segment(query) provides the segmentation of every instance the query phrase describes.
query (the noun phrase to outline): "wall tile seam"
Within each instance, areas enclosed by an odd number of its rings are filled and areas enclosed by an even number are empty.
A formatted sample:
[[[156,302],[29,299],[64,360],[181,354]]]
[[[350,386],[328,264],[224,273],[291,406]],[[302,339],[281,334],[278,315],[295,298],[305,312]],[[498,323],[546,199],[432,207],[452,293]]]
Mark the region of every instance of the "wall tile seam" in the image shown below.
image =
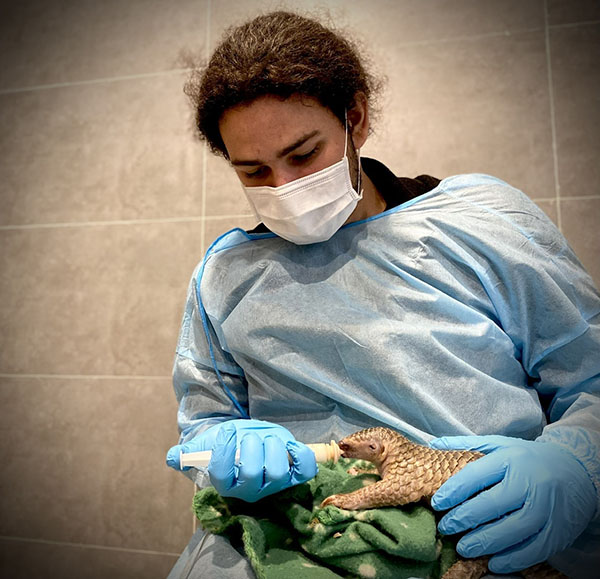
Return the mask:
[[[17,93],[51,90],[61,88],[136,80],[191,72],[191,68],[176,68],[167,70],[116,76],[112,77],[101,77],[90,79],[85,79],[20,87],[0,88],[0,96]],[[414,46],[423,46],[482,39],[493,37],[511,36],[519,34],[544,31],[546,26],[500,31],[476,35],[463,35],[437,39],[431,39],[420,41],[412,41],[394,45],[400,48]],[[571,28],[582,26],[591,26],[600,24],[600,20],[584,20],[571,23],[549,24],[548,28],[552,30]],[[210,30],[210,24],[206,28]]]
[[[559,162],[558,155],[557,132],[553,77],[552,54],[552,44],[550,36],[550,16],[548,0],[544,0],[544,20],[545,26],[544,37],[546,58],[547,80],[550,114],[549,122],[550,122],[553,170],[555,201],[556,199],[556,225],[562,233],[562,220],[560,183]]]
[[[122,375],[109,375],[63,374],[42,374],[20,373],[0,373],[0,379],[20,379],[25,380],[38,379],[45,380],[49,379],[64,380],[129,380],[152,381],[172,380],[172,375]]]
[[[600,195],[588,196],[568,196],[558,195],[557,197],[545,198],[530,198],[535,204],[548,203],[555,205],[559,210],[562,208],[567,208],[570,210],[577,204],[583,204],[587,202],[593,202],[600,201]]]
[[[191,72],[191,68],[178,68],[167,70],[110,77],[102,77],[29,86],[0,88],[0,96],[10,94],[31,92],[89,85],[129,81]],[[395,44],[395,48],[401,48],[415,46],[431,46],[455,42],[475,41],[495,37],[509,37],[521,34],[545,31],[545,26],[508,30],[472,35],[462,35],[445,38],[403,42]],[[592,20],[563,24],[549,25],[549,29],[559,29],[600,24],[600,20]]]
[[[0,535],[0,540],[11,542],[20,542],[59,546],[71,547],[85,549],[100,550],[139,554],[179,557],[180,553],[176,553],[165,551],[127,548],[85,543],[79,543],[42,539],[14,536],[8,536]]]
[[[565,29],[578,27],[582,26],[583,27],[591,26],[600,25],[600,20],[595,19],[595,20],[580,21],[572,23],[554,24],[548,24],[548,28],[552,30],[559,29]]]
[[[544,26],[538,26],[540,27],[525,28],[513,30],[508,30],[471,35],[462,35],[436,39],[416,40],[412,41],[395,43],[393,48],[427,47],[453,43],[468,42],[473,42],[493,38],[508,38],[520,35],[528,34],[537,32],[544,33]]]
[[[201,161],[202,165],[201,196],[201,200],[200,213],[202,217],[206,218],[207,195],[208,151],[208,146],[202,147],[202,157]],[[206,4],[205,19],[205,35],[204,58],[207,63],[210,57],[211,33],[212,7],[212,0],[207,0]],[[204,219],[200,222],[200,243],[201,253],[204,254],[206,250],[206,220]]]
[[[22,87],[0,88],[0,96],[18,93],[34,92],[64,88],[101,84],[110,84],[116,82],[120,82],[138,80],[149,78],[162,77],[166,76],[191,72],[190,68],[179,68],[161,71],[142,73],[112,77],[100,77],[92,79],[85,79],[74,81],[69,81],[28,86]]]
[[[240,214],[208,215],[204,217],[190,217],[159,219],[122,220],[91,222],[72,222],[50,223],[23,224],[5,225],[0,226],[0,232],[7,231],[32,230],[39,229],[60,229],[111,226],[157,225],[164,224],[189,223],[214,222],[243,219],[250,219],[255,217],[254,214]],[[558,199],[555,197],[530,197],[533,202],[555,202],[559,200],[563,202],[584,201],[596,200],[600,199],[600,194],[595,195],[562,196]]]
[[[583,201],[583,202],[591,200],[596,200],[600,199],[600,195],[590,195],[588,196],[560,196],[559,201],[562,202],[570,202]]]
[[[147,225],[185,223],[191,223],[200,222],[208,218],[207,217],[195,216],[172,218],[165,218],[121,220],[87,221],[82,221],[47,223],[13,224],[0,226],[0,231],[7,230],[38,229],[47,229],[66,228],[89,227],[120,226]]]

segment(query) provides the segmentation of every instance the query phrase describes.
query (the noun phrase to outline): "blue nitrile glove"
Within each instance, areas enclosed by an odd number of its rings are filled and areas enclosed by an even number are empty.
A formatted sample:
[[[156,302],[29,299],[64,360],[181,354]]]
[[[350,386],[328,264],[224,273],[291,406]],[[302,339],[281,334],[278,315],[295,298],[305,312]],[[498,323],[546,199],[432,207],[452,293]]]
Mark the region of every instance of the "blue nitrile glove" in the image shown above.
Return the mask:
[[[223,420],[211,426],[185,443],[176,445],[170,448],[167,453],[166,460],[166,465],[174,469],[186,471],[193,467],[186,466],[181,470],[180,459],[180,454],[205,451],[211,451],[215,443],[217,434],[220,427],[228,420]],[[256,422],[260,421],[240,420],[240,428],[252,425],[246,423]],[[237,422],[237,420],[231,420],[231,422]]]
[[[211,427],[187,443],[172,448],[167,455],[167,464],[179,469],[179,451],[190,452],[205,450],[211,450],[212,454],[208,469],[211,481],[216,490],[223,496],[239,498],[248,502],[253,502],[291,486],[308,481],[316,475],[317,469],[314,452],[304,444],[295,440],[294,436],[282,426],[269,422],[251,419],[235,419]],[[235,456],[237,448],[240,453],[237,463]],[[173,463],[176,454],[176,465]]]
[[[597,497],[595,488],[589,475],[580,462],[566,449],[552,442],[531,441],[501,436],[457,436],[439,438],[430,442],[430,446],[437,449],[467,449],[481,451],[487,455],[468,464],[444,483],[432,498],[432,507],[437,510],[453,509],[442,518],[438,526],[441,533],[452,534],[474,529],[459,540],[456,551],[464,557],[476,557],[487,554],[496,554],[489,561],[489,571],[496,573],[515,572],[546,560],[554,554],[570,546],[586,527],[594,515]]]

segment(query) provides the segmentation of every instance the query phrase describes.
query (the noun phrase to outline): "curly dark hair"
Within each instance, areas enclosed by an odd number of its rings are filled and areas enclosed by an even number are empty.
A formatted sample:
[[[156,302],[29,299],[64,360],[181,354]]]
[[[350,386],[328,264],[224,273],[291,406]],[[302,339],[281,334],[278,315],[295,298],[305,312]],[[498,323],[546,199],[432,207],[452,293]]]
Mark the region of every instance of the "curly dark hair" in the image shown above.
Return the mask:
[[[243,25],[229,28],[205,67],[194,67],[184,89],[195,110],[195,123],[199,138],[206,141],[212,152],[229,158],[220,134],[219,121],[227,110],[237,105],[251,102],[261,96],[270,95],[286,99],[293,95],[302,95],[314,98],[331,111],[344,124],[345,110],[354,107],[357,91],[364,93],[372,108],[373,97],[381,83],[366,71],[356,44],[313,19],[291,12],[277,11],[256,17]]]

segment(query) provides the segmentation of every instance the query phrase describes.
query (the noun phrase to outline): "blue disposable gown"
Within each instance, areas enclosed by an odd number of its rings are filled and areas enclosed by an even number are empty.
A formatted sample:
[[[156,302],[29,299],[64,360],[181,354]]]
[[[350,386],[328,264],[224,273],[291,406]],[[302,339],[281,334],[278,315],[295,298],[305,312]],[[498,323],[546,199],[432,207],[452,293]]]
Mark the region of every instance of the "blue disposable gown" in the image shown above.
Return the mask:
[[[474,174],[446,178],[432,191],[368,219],[343,226],[328,242],[298,246],[271,234],[249,234],[237,228],[215,241],[192,277],[175,361],[174,384],[179,404],[181,443],[218,421],[249,416],[282,424],[303,442],[326,442],[372,425],[387,425],[422,443],[439,435],[496,434],[533,439],[542,437],[568,447],[583,463],[599,491],[600,479],[600,297],[592,281],[561,234],[543,212],[521,192],[496,178]]]

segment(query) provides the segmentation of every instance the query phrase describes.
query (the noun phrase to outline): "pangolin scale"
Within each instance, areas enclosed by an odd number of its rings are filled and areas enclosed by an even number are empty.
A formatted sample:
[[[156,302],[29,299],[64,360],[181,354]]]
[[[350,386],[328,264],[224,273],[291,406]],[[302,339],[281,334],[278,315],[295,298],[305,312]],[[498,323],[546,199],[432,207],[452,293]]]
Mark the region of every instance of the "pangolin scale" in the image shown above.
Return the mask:
[[[356,510],[389,506],[398,506],[419,501],[424,499],[428,501],[443,483],[467,464],[483,456],[482,453],[465,450],[437,450],[413,442],[392,429],[379,427],[362,430],[346,437],[338,443],[343,457],[367,460],[373,463],[377,469],[381,480],[347,494],[335,494],[327,497],[320,506],[332,505],[349,510]],[[472,559],[460,559],[444,574],[443,579],[477,579],[483,576],[487,570],[487,557]],[[543,562],[521,572],[522,576],[528,579],[558,579],[567,577]]]

